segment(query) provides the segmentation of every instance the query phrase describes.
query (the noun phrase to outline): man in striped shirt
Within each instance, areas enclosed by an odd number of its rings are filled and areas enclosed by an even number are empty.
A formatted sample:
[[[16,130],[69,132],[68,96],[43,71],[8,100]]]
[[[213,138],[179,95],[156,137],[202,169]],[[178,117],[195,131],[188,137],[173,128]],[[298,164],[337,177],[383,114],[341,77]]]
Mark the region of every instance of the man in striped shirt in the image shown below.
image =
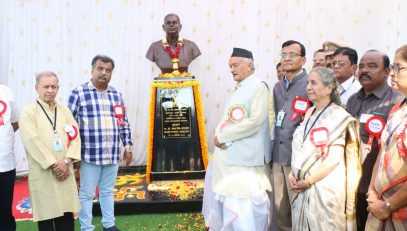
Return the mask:
[[[99,199],[102,212],[102,218],[103,230],[113,231],[120,230],[115,227],[114,208],[114,200],[113,191],[118,170],[120,157],[120,139],[125,149],[123,156],[124,161],[127,167],[132,160],[132,144],[130,126],[124,108],[124,101],[122,95],[115,89],[109,85],[114,67],[114,61],[110,57],[98,55],[92,59],[92,76],[91,81],[81,85],[74,89],[71,93],[68,102],[68,106],[71,110],[75,119],[78,124],[82,143],[81,150],[81,155],[82,159],[80,169],[80,175],[81,175],[79,196],[81,204],[81,209],[79,213],[79,218],[81,225],[81,230],[94,230],[95,225],[92,225],[92,215],[93,197],[97,185],[99,189]]]

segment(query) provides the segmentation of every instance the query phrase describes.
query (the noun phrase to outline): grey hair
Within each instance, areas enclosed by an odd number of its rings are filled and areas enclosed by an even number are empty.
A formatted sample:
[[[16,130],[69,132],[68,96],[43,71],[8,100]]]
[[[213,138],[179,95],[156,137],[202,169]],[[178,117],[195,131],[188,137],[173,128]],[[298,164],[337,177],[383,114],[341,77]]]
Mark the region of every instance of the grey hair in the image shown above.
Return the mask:
[[[330,96],[331,101],[332,101],[338,105],[341,105],[340,96],[338,89],[339,84],[336,78],[334,71],[328,68],[322,67],[315,67],[311,72],[311,73],[314,72],[319,74],[321,78],[321,82],[326,86],[332,85],[332,92]]]
[[[242,58],[243,60],[249,64],[251,64],[252,68],[252,72],[256,71],[255,70],[254,60],[250,58]]]
[[[180,25],[181,23],[180,19],[178,15],[174,13],[171,13],[167,14],[164,18],[164,25],[165,23],[167,18],[171,16],[175,16],[177,19]]]
[[[55,75],[57,74],[51,71],[43,71],[36,74],[36,83],[37,85],[40,81],[42,77],[47,76],[54,76],[56,79],[58,84],[59,80],[57,75]]]

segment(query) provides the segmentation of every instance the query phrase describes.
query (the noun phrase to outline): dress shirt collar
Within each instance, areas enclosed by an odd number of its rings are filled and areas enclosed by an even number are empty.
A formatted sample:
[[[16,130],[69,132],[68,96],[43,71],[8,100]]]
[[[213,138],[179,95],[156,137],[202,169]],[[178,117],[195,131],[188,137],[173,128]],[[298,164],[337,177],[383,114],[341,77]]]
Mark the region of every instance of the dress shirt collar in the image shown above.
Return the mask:
[[[296,76],[291,79],[291,81],[287,79],[287,76],[284,76],[283,80],[282,80],[284,85],[286,86],[286,90],[290,85],[296,84],[295,83],[298,81],[303,78],[306,74],[306,73],[305,69],[302,69]]]
[[[289,83],[293,83],[293,84],[304,76],[305,70],[306,69],[302,69],[299,73],[290,80],[287,79],[286,75],[284,78],[288,80],[289,82]]]
[[[97,89],[94,85],[92,81],[89,81],[88,84],[89,90],[93,91],[91,90],[97,90]],[[108,85],[106,90],[103,92],[107,91],[111,91],[114,89],[109,85]]]
[[[376,88],[371,94],[372,96],[372,94],[376,96],[377,98],[381,99],[389,88],[390,88],[386,81],[382,84],[382,85]],[[362,87],[359,92],[359,96],[364,97],[369,97],[365,95],[365,92],[363,87]]]
[[[356,80],[354,76],[351,76],[351,77],[341,84],[340,85],[344,88],[342,89],[346,89],[350,88],[350,87]]]

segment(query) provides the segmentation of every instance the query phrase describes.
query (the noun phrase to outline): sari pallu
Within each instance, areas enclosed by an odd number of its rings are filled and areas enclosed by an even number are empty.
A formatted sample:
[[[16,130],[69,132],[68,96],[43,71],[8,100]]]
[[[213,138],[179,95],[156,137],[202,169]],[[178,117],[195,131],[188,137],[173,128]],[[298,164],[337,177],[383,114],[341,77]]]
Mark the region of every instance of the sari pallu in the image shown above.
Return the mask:
[[[357,121],[341,107],[336,105],[331,105],[324,111],[316,122],[313,128],[317,128],[324,127],[328,129],[329,135],[328,147],[330,147],[329,153],[326,158],[331,160],[338,164],[329,174],[306,190],[297,194],[292,204],[293,230],[347,230],[347,224],[353,224],[355,220],[355,198],[357,188],[361,174],[358,126]],[[293,138],[292,169],[297,179],[308,179],[313,173],[319,169],[324,160],[317,157],[317,149],[311,141],[309,134],[304,141],[304,129],[306,122],[310,117],[310,120],[308,124],[312,124],[315,119],[316,115],[311,116],[313,107],[307,112],[304,120],[294,133]],[[332,146],[343,146],[343,149],[333,149]],[[307,126],[306,132],[310,129],[310,125]],[[357,229],[355,225],[350,228]]]
[[[406,140],[407,134],[406,128],[407,124],[407,106],[403,105],[400,109],[396,111],[388,122],[381,136],[381,141],[384,146],[381,150],[380,155],[380,160],[377,174],[374,182],[376,191],[380,200],[385,200],[391,197],[396,191],[400,189],[407,179],[407,159],[406,155],[407,139]],[[380,231],[384,230],[388,231],[397,230],[407,230],[407,207],[403,207],[393,212],[389,218],[383,221],[376,218],[370,212],[369,214],[365,230]]]

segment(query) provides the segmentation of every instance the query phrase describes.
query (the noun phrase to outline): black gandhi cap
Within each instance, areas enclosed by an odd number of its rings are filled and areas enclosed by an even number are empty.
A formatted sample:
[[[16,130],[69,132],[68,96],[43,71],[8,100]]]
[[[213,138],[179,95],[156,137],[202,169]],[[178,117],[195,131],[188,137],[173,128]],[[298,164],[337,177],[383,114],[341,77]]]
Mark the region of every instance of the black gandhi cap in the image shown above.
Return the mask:
[[[239,48],[233,48],[233,51],[231,57],[239,57],[248,58],[253,60],[253,56],[251,51],[245,49]]]

